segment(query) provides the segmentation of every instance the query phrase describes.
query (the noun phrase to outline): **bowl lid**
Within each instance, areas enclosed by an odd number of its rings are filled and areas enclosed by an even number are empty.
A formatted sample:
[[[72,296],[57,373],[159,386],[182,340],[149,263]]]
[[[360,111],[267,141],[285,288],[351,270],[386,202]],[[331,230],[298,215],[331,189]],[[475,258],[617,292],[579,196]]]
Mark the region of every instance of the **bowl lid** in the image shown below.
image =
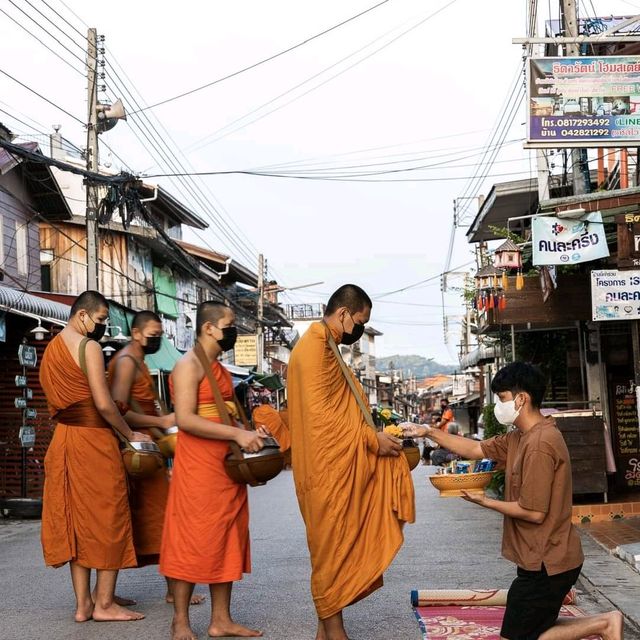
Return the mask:
[[[155,442],[130,442],[131,447],[137,451],[143,452],[154,453],[160,453],[160,450],[158,446]]]

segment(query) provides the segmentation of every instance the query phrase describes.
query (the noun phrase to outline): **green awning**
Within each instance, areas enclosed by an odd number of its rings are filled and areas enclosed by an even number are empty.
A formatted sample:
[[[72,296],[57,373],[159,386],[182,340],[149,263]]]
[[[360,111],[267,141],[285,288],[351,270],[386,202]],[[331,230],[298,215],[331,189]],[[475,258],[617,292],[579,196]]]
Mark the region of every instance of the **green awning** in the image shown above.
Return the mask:
[[[263,374],[255,373],[253,379],[254,381],[258,382],[268,389],[272,391],[276,391],[285,388],[281,378],[279,374],[275,373],[269,374]]]
[[[176,349],[174,345],[163,335],[159,351],[154,354],[145,356],[145,362],[152,373],[153,372],[161,371],[164,372],[171,372],[178,360],[182,357],[182,353]]]

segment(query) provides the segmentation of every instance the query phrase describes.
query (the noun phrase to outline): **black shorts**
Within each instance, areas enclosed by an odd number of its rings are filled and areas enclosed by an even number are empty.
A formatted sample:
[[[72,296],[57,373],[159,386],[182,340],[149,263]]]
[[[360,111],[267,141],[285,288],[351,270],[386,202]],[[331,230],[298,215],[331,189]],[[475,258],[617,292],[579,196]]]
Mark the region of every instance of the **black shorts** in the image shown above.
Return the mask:
[[[548,576],[544,564],[541,571],[528,571],[518,567],[517,575],[508,592],[506,609],[501,631],[501,637],[511,640],[535,640],[543,633],[556,623],[564,598],[576,582],[579,576],[582,566],[553,576]]]

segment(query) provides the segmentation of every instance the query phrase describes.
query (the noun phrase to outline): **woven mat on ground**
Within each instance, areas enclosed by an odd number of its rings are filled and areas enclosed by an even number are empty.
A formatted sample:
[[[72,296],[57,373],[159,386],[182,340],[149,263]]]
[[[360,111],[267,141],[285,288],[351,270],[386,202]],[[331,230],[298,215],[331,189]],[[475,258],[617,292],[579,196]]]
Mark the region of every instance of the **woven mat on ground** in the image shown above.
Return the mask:
[[[411,602],[413,607],[422,606],[444,606],[465,605],[488,606],[506,606],[508,590],[504,589],[478,590],[464,589],[424,589],[424,590],[411,590]],[[565,598],[564,603],[566,605],[575,604],[576,596],[575,589],[571,589]]]
[[[505,608],[501,606],[459,606],[419,606],[414,609],[424,640],[499,640],[501,626]],[[561,607],[560,617],[579,617],[584,614],[576,607],[570,605]]]

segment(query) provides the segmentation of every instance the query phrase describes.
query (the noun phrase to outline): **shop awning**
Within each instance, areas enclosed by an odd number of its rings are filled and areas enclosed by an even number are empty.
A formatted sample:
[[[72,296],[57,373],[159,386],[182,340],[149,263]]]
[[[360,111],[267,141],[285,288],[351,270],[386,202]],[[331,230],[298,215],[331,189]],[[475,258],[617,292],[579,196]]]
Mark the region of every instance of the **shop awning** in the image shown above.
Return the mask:
[[[493,345],[481,345],[472,351],[471,351],[460,359],[460,365],[462,370],[495,361],[497,354],[497,347]]]
[[[279,374],[275,373],[267,374],[262,374],[254,373],[254,377],[253,379],[261,384],[266,388],[272,391],[276,391],[285,388],[281,378]]]
[[[161,340],[161,345],[159,351],[154,354],[145,356],[145,362],[152,373],[160,371],[165,372],[171,372],[178,360],[182,357],[182,353],[176,349],[174,346],[164,335]]]
[[[30,294],[23,291],[0,285],[0,311],[35,317],[39,318],[43,321],[52,322],[59,325],[66,325],[69,317],[70,310],[70,306]]]

